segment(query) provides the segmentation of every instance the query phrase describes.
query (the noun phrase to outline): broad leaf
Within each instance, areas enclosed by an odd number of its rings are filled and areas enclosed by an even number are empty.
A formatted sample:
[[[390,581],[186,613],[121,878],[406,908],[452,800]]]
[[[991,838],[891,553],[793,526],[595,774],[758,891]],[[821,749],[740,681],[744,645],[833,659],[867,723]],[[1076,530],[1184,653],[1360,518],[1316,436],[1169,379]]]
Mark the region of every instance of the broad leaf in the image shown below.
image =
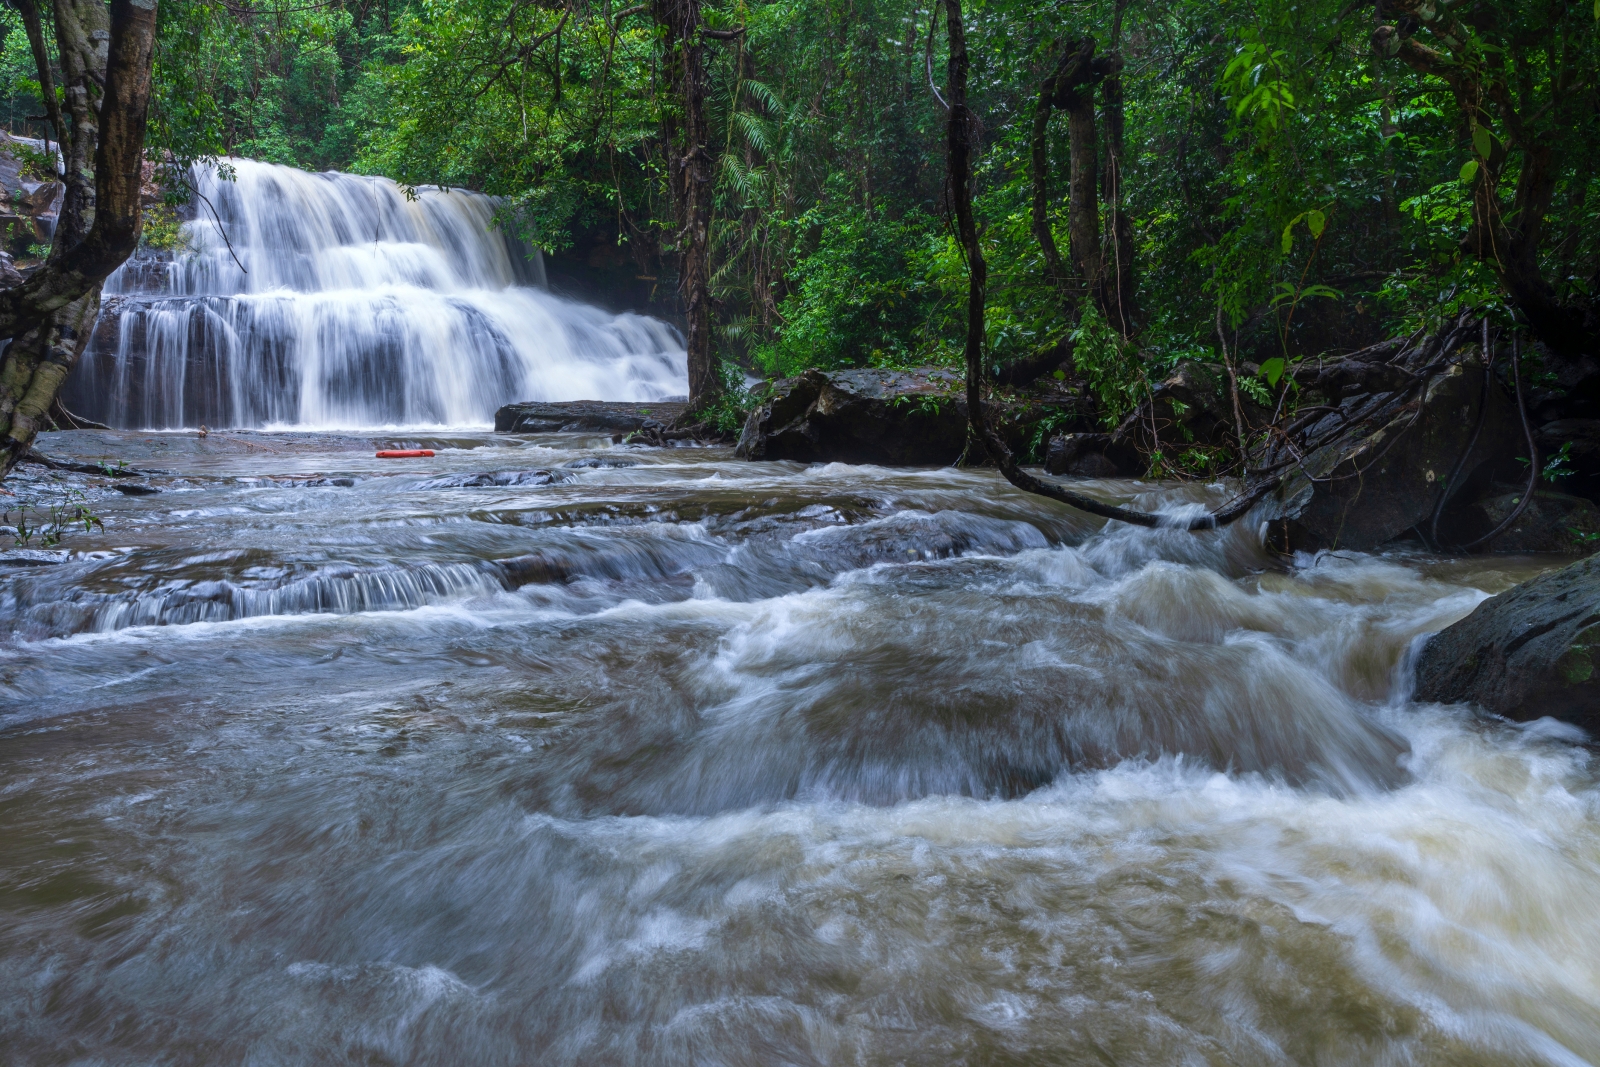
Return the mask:
[[[1495,141],[1488,129],[1482,126],[1474,126],[1472,134],[1473,145],[1479,156],[1486,160],[1490,157]]]
[[[1475,177],[1480,164],[1475,160],[1469,160],[1462,165],[1459,173],[1460,179],[1464,182],[1471,182]]]
[[[1260,367],[1259,374],[1268,381],[1269,385],[1276,387],[1283,374],[1286,362],[1280,357],[1274,357],[1263,362]]]

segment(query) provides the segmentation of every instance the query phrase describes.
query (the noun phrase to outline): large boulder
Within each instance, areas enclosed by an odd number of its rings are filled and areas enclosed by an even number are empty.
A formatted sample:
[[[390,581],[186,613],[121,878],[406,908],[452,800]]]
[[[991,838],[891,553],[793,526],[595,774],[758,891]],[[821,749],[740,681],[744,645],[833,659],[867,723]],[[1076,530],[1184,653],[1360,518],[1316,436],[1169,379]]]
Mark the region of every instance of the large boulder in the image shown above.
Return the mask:
[[[1480,424],[1479,410],[1486,372],[1474,349],[1469,359],[1438,369],[1419,398],[1402,390],[1355,395],[1341,402],[1319,418],[1335,427],[1362,427],[1310,452],[1266,504],[1263,516],[1283,542],[1278,548],[1370,550],[1419,526],[1427,527],[1453,470],[1461,463],[1450,508],[1470,503],[1500,464],[1526,451],[1514,402],[1498,382],[1490,382]],[[1439,531],[1448,544],[1468,541],[1459,513],[1451,512]]]
[[[947,465],[960,459],[966,447],[968,422],[963,376],[947,368],[919,368],[910,370],[863,369],[827,372],[814,369],[770,385],[766,400],[749,415],[735,453],[743,459],[862,463],[901,466]],[[1044,427],[1088,425],[1087,404],[1075,389],[1052,380],[997,398],[992,416],[1014,453],[1027,457]]]
[[[1109,433],[1092,432],[1060,434],[1051,440],[1044,464],[1049,473],[1089,477],[1144,476],[1151,466],[1151,457],[1159,451],[1169,458],[1192,446],[1232,445],[1236,439],[1231,395],[1225,368],[1219,364],[1185,361],[1175,366],[1167,377],[1153,386],[1149,395]],[[1251,426],[1268,422],[1270,413],[1256,405],[1247,394],[1240,394],[1240,407]]]
[[[6,251],[18,258],[29,257],[32,247],[49,243],[52,238],[65,185],[52,174],[51,160],[59,166],[59,153],[53,145],[40,140],[13,136],[0,130],[0,237]],[[44,161],[42,174],[39,161]]]
[[[1445,703],[1469,702],[1521,722],[1549,715],[1592,731],[1600,727],[1600,560],[1589,558],[1537,577],[1480,604],[1472,614],[1428,639],[1416,664],[1416,699]]]
[[[505,405],[496,411],[495,431],[505,433],[600,433],[611,435],[635,433],[645,429],[647,425],[668,425],[681,414],[687,405],[681,401],[660,401],[644,403],[628,403],[593,401],[523,402]]]
[[[1528,504],[1508,527],[1494,539],[1492,547],[1496,552],[1519,553],[1559,553],[1571,555],[1588,555],[1600,547],[1600,509],[1584,498],[1549,490],[1537,490]],[[1521,489],[1488,496],[1473,503],[1459,513],[1455,523],[1460,541],[1472,540],[1495,529],[1513,513],[1522,501]]]

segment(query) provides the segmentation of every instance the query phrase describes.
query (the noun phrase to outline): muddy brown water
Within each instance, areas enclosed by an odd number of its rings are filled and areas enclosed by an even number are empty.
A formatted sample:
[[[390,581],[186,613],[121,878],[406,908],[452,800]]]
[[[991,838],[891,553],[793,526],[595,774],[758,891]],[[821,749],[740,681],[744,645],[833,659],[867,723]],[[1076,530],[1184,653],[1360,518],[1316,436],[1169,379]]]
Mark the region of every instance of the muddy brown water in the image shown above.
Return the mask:
[[[1524,727],[1407,699],[1407,648],[1555,559],[1338,554],[1273,562],[1249,524],[1203,534],[1109,526],[1010,490],[990,472],[739,463],[720,449],[641,450],[576,436],[81,433],[48,435],[48,454],[155,468],[153,495],[127,496],[75,474],[106,530],[0,551],[0,1056],[5,1064],[1576,1064],[1600,1061],[1600,789],[1585,739],[1548,721]],[[1225,491],[1098,482],[1093,492],[1176,514]],[[7,488],[39,498],[62,489],[32,468]],[[382,445],[431,446],[434,460],[377,461]]]

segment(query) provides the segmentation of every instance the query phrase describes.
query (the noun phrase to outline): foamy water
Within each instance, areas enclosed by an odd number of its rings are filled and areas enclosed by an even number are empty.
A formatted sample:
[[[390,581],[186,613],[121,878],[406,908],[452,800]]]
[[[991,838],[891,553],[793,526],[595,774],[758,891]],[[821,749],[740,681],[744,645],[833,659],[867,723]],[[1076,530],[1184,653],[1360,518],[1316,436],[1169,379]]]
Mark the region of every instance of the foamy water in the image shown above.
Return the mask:
[[[309,428],[491,425],[497,407],[517,400],[652,400],[687,392],[686,356],[678,333],[659,320],[635,314],[614,314],[546,292],[539,253],[497,229],[493,199],[460,189],[419,188],[411,195],[389,179],[328,172],[319,174],[247,160],[227,160],[231,180],[204,166],[193,170],[195,219],[183,225],[184,246],[171,260],[137,256],[108,280],[103,318],[115,321],[115,330],[100,332],[67,385],[65,399],[72,411],[115,426],[139,428],[296,426]]]
[[[381,439],[276,434],[191,436],[57,434],[45,449],[165,468],[157,497],[97,497],[108,531],[70,540],[57,557],[3,556],[0,751],[0,1044],[19,1062],[727,1063],[1574,1064],[1600,1061],[1600,792],[1586,739],[1549,721],[1523,727],[1410,700],[1404,657],[1415,641],[1555,559],[1341,554],[1272,561],[1248,524],[1201,534],[1109,526],[1013,491],[990,472],[736,463],[724,450],[630,450],[579,437],[415,439],[440,455],[412,466],[371,459]],[[1170,508],[1226,491],[1094,483],[1107,498]]]

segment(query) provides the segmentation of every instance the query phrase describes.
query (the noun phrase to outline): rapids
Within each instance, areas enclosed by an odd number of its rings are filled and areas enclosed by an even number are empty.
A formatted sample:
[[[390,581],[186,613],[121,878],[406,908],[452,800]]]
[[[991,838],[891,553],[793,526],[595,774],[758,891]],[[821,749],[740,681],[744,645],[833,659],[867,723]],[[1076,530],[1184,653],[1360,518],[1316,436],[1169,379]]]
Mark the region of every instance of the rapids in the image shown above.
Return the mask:
[[[39,499],[79,486],[107,528],[0,553],[0,1060],[20,1064],[1576,1064],[1600,1061],[1600,792],[1586,740],[1548,722],[1523,727],[1407,699],[1407,649],[1553,559],[1336,554],[1275,563],[1247,523],[1199,535],[1107,525],[1010,489],[991,472],[737,463],[725,449],[642,450],[577,436],[79,433],[46,435],[47,454],[157,468],[153,495],[121,496],[104,479],[26,470],[7,487]],[[1107,497],[1176,510],[1223,490],[1090,482]],[[373,460],[385,444],[434,447],[433,461]]]
[[[679,335],[658,320],[634,314],[616,315],[545,292],[540,253],[494,228],[495,201],[465,190],[422,187],[410,194],[389,179],[328,172],[317,174],[249,160],[228,160],[227,173],[196,166],[190,177],[197,191],[177,254],[140,253],[108,279],[100,329],[68,382],[62,398],[73,412],[113,426],[140,428],[297,426],[321,428],[491,424],[496,407],[518,400],[652,400],[687,392],[686,358]]]

